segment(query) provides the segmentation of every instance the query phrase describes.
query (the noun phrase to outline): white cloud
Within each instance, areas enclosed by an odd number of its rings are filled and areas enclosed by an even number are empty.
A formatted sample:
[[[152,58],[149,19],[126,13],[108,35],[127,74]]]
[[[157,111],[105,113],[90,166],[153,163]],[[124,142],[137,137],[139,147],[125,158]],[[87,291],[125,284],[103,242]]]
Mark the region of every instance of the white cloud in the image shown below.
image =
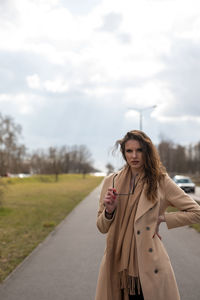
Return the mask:
[[[26,79],[28,86],[32,89],[39,89],[41,85],[40,82],[40,78],[38,74],[32,74],[34,75],[27,76]]]
[[[84,89],[85,94],[91,97],[92,96],[96,97],[94,98],[99,98],[103,101],[104,96],[109,96],[115,93],[116,91],[116,89],[108,87],[107,87],[101,86],[103,87],[95,87],[94,89],[90,88]],[[108,102],[108,99],[107,99],[104,101]]]
[[[139,107],[139,108],[145,106],[143,107],[159,104],[164,102],[169,103],[170,100],[171,102],[172,96],[168,87],[166,83],[162,81],[153,79],[152,79],[142,84],[135,87],[126,89],[125,92],[125,96],[124,100],[126,104],[130,106],[132,104]]]
[[[129,119],[130,117],[130,119],[134,118],[138,118],[139,114],[139,112],[133,109],[128,109],[130,110],[125,113],[125,118]]]
[[[21,93],[17,93],[19,94],[0,94],[0,101],[3,105],[3,103],[7,103],[8,105],[8,107],[12,107],[13,113],[17,113],[23,115],[30,115],[37,112],[37,110],[44,106],[45,105],[45,101],[44,98],[38,95]]]
[[[48,91],[55,93],[63,93],[68,91],[69,89],[69,85],[67,81],[59,78],[58,79],[52,80],[46,80],[43,85],[44,85],[44,88]]]
[[[57,78],[53,80],[46,80],[42,81],[37,73],[26,77],[26,79],[28,86],[32,89],[41,89],[45,90],[49,92],[56,93],[63,93],[68,91],[69,89],[69,84],[67,80],[62,78]]]
[[[176,124],[181,122],[185,123],[186,122],[191,122],[200,123],[200,117],[186,115],[178,116],[180,117],[174,116],[175,117],[171,116],[167,116],[162,115],[158,116],[158,121],[162,122],[163,123],[174,123]]]

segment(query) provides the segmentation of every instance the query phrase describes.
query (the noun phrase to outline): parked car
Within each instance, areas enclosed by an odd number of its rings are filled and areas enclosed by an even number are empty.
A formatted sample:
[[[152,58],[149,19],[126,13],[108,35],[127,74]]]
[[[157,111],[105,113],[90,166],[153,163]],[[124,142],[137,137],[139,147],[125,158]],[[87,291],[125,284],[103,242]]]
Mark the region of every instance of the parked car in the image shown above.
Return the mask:
[[[185,176],[179,175],[175,175],[173,178],[174,182],[182,189],[187,193],[195,193],[195,185],[190,178]]]

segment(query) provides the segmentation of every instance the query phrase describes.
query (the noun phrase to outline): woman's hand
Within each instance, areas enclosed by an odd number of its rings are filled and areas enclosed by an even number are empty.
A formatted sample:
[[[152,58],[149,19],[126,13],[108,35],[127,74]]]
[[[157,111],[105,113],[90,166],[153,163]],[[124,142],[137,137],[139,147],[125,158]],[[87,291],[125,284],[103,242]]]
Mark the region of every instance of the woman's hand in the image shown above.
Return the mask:
[[[106,211],[108,214],[112,214],[116,208],[117,204],[117,199],[116,190],[113,188],[109,188],[105,196],[104,203],[105,208],[106,206]]]
[[[163,215],[159,215],[161,216],[158,216],[157,224],[155,233],[153,237],[153,239],[156,234],[160,239],[161,241],[162,238],[159,233],[159,229],[160,223],[165,222],[165,216]]]

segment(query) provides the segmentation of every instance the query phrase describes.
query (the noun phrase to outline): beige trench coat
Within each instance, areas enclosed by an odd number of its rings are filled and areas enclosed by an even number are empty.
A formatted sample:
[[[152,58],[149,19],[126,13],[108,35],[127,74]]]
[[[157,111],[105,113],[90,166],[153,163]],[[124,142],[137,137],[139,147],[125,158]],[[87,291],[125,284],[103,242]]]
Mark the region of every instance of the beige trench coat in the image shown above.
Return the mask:
[[[159,215],[165,214],[166,222],[168,229],[200,222],[200,206],[175,184],[167,174],[160,186],[159,184],[157,201],[153,203],[146,198],[144,191],[142,193],[139,202],[135,220],[134,232],[136,237],[136,241],[138,256],[139,274],[144,297],[144,300],[180,300],[180,298],[173,270],[167,253],[161,240],[156,236],[153,238],[156,228],[157,220]],[[108,187],[112,187],[112,182],[113,174],[105,179],[101,193],[97,222],[97,226],[100,232],[107,233],[112,227],[112,223],[115,217],[115,214],[112,220],[105,219],[105,209],[103,205],[104,196],[107,191]],[[107,295],[106,286],[107,283],[105,259],[106,255],[106,249],[100,267],[95,300],[121,300],[119,299],[108,299]],[[168,213],[164,213],[168,206],[173,206],[177,208],[178,212]]]

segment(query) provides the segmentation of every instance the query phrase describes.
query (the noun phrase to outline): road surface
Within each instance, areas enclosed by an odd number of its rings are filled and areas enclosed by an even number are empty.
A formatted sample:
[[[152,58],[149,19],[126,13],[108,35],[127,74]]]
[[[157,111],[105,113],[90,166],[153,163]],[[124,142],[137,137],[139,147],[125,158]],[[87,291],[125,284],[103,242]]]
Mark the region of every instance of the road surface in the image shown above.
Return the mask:
[[[200,204],[200,187],[196,187],[196,189],[195,194],[190,194],[194,199],[196,201]]]
[[[200,187],[196,187],[196,193],[195,194],[200,197]]]
[[[98,206],[98,199],[100,191],[100,187],[98,187],[71,212],[67,217],[56,229],[7,279],[4,283],[0,285],[0,300],[94,300],[97,279],[99,266],[105,245],[105,235],[100,234],[96,228],[96,214]],[[186,227],[171,230],[167,230],[165,223],[161,229],[161,233],[173,265],[180,291],[182,300],[200,300],[200,235],[193,229]],[[165,299],[163,294],[163,300],[174,300],[172,299]]]
[[[189,194],[196,202],[200,204],[200,187],[196,187],[196,189],[195,193],[191,193]]]

